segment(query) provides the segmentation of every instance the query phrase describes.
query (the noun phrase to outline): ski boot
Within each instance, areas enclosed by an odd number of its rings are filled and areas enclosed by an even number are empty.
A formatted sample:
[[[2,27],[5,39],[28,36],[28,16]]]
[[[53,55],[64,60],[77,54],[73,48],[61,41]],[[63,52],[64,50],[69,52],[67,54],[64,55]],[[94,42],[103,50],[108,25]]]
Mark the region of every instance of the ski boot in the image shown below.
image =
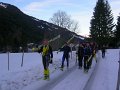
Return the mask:
[[[49,80],[49,69],[45,69],[47,70],[44,70],[44,80]]]

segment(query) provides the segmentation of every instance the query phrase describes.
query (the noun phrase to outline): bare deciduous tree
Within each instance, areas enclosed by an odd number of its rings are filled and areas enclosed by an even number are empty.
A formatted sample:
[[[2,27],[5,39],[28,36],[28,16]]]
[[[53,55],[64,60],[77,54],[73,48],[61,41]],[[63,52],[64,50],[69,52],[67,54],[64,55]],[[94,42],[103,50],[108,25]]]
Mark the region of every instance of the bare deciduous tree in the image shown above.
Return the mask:
[[[67,13],[63,11],[58,10],[57,12],[53,14],[52,18],[50,18],[50,22],[54,24],[67,29],[71,31],[76,32],[76,31],[78,28],[78,22],[77,22],[73,20],[72,20],[70,15],[67,15]]]

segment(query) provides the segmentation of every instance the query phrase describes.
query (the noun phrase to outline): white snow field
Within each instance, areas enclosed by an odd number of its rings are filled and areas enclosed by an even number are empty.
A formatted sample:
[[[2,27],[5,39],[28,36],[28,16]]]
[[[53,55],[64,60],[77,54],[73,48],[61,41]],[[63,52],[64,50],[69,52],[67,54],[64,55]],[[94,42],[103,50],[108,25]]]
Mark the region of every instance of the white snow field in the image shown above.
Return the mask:
[[[43,68],[41,54],[35,53],[25,53],[24,56],[24,62],[23,67],[21,67],[22,55],[22,53],[10,53],[10,69],[8,72],[7,62],[8,57],[7,53],[1,54],[0,55],[0,90],[116,90],[118,74],[118,63],[119,57],[118,59],[119,53],[119,49],[111,49],[107,50],[106,56],[103,60],[101,57],[101,52],[99,51],[97,55],[97,60],[98,60],[97,64],[93,58],[93,64],[91,68],[88,73],[84,73],[83,70],[77,68],[79,67],[76,64],[76,57],[75,52],[73,52],[72,59],[70,57],[70,66],[67,70],[66,66],[65,67],[64,71],[61,71],[59,68],[61,64],[62,52],[58,53],[54,52],[53,64],[50,64],[49,69],[50,67],[50,79],[49,81],[45,80],[43,80]],[[65,64],[66,65],[66,61]]]
[[[91,86],[90,84],[89,90],[116,90],[117,85],[118,73],[119,64],[118,62],[120,57],[119,56],[120,49],[118,50],[117,48],[116,50],[110,49],[112,50],[107,50],[107,53],[105,58],[100,60],[99,64],[96,71],[95,70],[95,75],[93,75],[94,77],[92,79]],[[119,89],[120,90],[120,86]]]

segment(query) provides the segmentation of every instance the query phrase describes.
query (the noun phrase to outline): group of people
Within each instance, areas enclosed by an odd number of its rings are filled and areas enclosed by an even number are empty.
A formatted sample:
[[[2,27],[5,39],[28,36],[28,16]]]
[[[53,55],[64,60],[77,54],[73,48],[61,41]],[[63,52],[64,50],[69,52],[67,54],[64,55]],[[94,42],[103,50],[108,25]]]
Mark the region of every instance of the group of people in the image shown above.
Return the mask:
[[[96,44],[94,43],[80,43],[76,51],[76,55],[78,58],[78,63],[79,69],[82,69],[83,67],[84,71],[85,72],[89,72],[87,71],[91,68],[92,62],[92,60],[95,55],[96,51]],[[42,53],[42,60],[44,68],[44,77],[45,81],[47,79],[49,79],[49,74],[50,76],[49,71],[49,64],[52,63],[53,63],[53,53],[52,48],[49,44],[48,40],[46,38],[43,42],[43,44],[39,50],[37,51],[40,53]],[[69,57],[70,57],[69,53],[71,52],[71,47],[70,49],[69,43],[65,43],[65,44],[61,49],[60,47],[59,51],[63,51],[62,61],[60,69],[63,70],[64,68],[64,62],[66,59],[67,64],[67,68],[69,68]]]
[[[96,45],[97,44],[90,42],[92,43],[85,43],[79,44],[78,48],[76,53],[78,58],[78,65],[81,70],[82,66],[84,68],[84,72],[89,72],[87,71],[91,68],[93,56],[94,58],[97,50]],[[96,61],[97,63],[97,60]]]
[[[48,40],[46,38],[43,42],[43,44],[40,48],[39,50],[38,48],[38,52],[41,53],[42,53],[42,59],[44,70],[44,77],[45,81],[47,79],[49,79],[49,64],[51,63],[52,65],[53,61],[53,53],[52,48],[49,44]],[[67,63],[67,69],[69,66],[69,52],[71,52],[71,48],[69,46],[67,42],[63,47],[59,49],[59,51],[63,51],[62,63],[60,68],[61,68],[62,71],[64,67],[64,62],[66,59]]]

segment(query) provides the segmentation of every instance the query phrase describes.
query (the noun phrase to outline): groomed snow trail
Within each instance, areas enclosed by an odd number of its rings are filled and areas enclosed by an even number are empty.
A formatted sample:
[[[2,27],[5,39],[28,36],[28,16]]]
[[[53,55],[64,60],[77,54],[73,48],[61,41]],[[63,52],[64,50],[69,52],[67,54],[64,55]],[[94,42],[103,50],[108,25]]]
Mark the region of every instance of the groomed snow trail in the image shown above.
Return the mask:
[[[77,68],[79,67],[74,64],[72,64],[72,67],[67,70],[67,69],[64,71],[63,72],[59,70],[55,71],[60,75],[56,75],[55,73],[51,75],[51,80],[49,81],[38,82],[37,84],[32,85],[32,87],[34,87],[38,86],[39,83],[40,87],[38,88],[34,88],[34,90],[83,90],[90,77],[93,72],[96,65],[95,59],[94,61],[93,59],[93,64],[91,68],[88,73],[84,73],[83,68],[82,70]],[[33,88],[32,89],[28,88],[25,89],[28,90],[32,90]],[[98,56],[97,54],[97,58],[99,58]]]
[[[115,50],[111,49],[113,50],[109,49],[111,50],[107,50],[106,56],[103,60],[102,57],[100,61],[99,60],[99,65],[97,65],[97,66],[89,81],[86,86],[84,90],[116,90],[118,75],[118,60],[119,60],[118,58],[119,50]]]

